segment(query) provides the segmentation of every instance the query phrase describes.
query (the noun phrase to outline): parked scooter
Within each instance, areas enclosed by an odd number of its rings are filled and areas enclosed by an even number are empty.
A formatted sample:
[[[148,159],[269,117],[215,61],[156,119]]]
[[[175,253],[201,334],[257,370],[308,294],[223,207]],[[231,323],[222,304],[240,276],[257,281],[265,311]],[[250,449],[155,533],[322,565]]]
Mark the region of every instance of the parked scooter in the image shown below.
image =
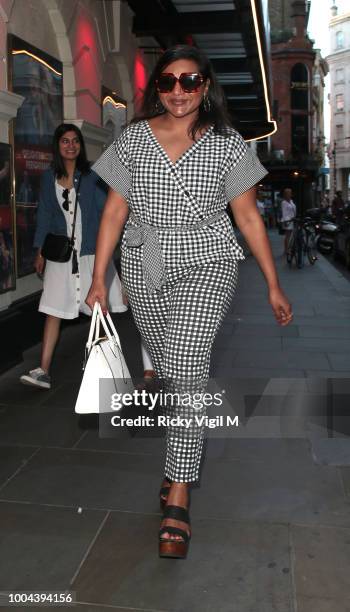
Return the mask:
[[[315,242],[318,251],[323,254],[331,254],[333,250],[335,238],[339,230],[338,226],[335,222],[335,216],[318,208],[307,210],[307,215],[313,219],[316,235]]]
[[[350,270],[350,205],[346,205],[340,212],[339,219],[339,227],[334,244],[333,256],[336,261],[339,258],[344,259],[346,267]]]

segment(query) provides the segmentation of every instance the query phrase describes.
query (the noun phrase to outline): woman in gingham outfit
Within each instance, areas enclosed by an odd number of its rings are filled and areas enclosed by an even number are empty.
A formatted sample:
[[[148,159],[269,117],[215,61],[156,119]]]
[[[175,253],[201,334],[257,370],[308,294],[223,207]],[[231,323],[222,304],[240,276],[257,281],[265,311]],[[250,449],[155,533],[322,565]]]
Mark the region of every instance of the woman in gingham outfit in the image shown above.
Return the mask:
[[[145,92],[142,113],[124,131],[118,140],[110,146],[96,163],[93,169],[111,186],[99,234],[93,284],[87,301],[91,308],[97,299],[105,309],[106,294],[103,280],[107,263],[125,224],[122,240],[122,280],[141,336],[150,353],[157,376],[167,382],[165,388],[183,392],[203,389],[208,378],[211,347],[236,288],[238,260],[245,259],[236,239],[225,207],[230,202],[237,224],[257,259],[268,284],[270,302],[278,322],[285,326],[292,318],[290,303],[280,289],[266,232],[256,206],[255,185],[267,173],[256,156],[230,124],[226,114],[223,96],[207,58],[195,47],[181,46],[165,51],[154,70]],[[167,448],[164,480],[160,495],[165,507],[160,534],[160,556],[186,556],[190,534],[188,512],[188,485],[198,479],[203,440],[203,428],[170,427],[167,432]],[[172,414],[193,414],[190,406],[171,407]]]

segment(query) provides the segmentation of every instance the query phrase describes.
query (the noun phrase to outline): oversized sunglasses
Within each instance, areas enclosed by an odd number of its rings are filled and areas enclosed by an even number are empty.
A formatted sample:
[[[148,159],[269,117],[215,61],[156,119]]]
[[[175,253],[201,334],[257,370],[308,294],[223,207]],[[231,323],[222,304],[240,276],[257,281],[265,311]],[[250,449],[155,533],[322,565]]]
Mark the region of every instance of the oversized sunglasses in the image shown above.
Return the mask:
[[[65,211],[68,211],[69,209],[69,204],[71,203],[69,200],[69,194],[70,190],[66,188],[66,190],[65,188],[62,193],[63,199],[63,201],[62,206]]]
[[[205,81],[204,77],[198,73],[188,73],[186,72],[181,74],[178,78],[172,73],[162,73],[156,81],[156,85],[157,89],[160,93],[170,93],[174,88],[178,81],[180,85],[182,90],[186,93],[194,93],[198,91],[201,86]]]

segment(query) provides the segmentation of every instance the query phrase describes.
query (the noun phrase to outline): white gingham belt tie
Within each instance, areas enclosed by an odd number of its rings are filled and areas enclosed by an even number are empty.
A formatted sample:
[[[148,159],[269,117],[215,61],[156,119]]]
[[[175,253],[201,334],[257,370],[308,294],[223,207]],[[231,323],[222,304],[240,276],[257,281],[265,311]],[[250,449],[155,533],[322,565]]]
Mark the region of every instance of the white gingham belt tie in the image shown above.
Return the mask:
[[[158,232],[184,233],[196,230],[209,225],[221,218],[227,213],[221,210],[207,218],[202,220],[195,224],[178,226],[157,227],[141,221],[131,212],[129,218],[137,225],[127,227],[125,239],[127,247],[138,247],[144,245],[142,266],[143,268],[144,279],[149,293],[157,291],[161,291],[167,280],[165,267],[160,244]]]

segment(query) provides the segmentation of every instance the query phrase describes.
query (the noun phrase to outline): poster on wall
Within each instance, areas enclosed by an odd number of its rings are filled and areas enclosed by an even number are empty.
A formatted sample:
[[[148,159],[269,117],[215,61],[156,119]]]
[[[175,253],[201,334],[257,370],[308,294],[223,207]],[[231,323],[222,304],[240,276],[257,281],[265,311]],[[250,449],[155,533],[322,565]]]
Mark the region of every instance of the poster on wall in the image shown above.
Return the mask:
[[[9,144],[0,143],[0,294],[15,288],[14,250],[13,229],[13,211],[11,197],[11,185],[12,181],[11,164],[11,148]]]
[[[52,160],[51,144],[54,131],[57,125],[62,122],[63,112],[63,88],[62,63],[54,58],[11,34],[9,40],[10,69],[9,80],[11,90],[25,98],[17,113],[13,129],[16,217],[17,259],[17,275],[20,277],[33,272],[34,253],[33,242],[41,174],[50,164]]]

